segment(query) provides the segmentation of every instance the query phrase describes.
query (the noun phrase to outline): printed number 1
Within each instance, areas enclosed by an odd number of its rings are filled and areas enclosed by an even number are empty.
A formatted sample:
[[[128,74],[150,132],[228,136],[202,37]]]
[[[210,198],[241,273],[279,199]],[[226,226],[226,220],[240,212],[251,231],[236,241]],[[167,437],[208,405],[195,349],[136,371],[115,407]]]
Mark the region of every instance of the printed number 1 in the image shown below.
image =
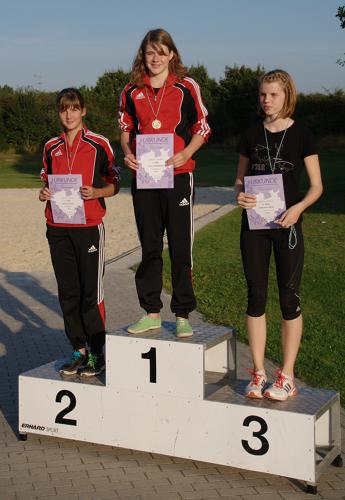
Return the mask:
[[[141,354],[142,359],[149,359],[150,363],[150,383],[156,383],[157,376],[156,369],[156,348],[152,347],[151,348],[148,352],[144,353]]]

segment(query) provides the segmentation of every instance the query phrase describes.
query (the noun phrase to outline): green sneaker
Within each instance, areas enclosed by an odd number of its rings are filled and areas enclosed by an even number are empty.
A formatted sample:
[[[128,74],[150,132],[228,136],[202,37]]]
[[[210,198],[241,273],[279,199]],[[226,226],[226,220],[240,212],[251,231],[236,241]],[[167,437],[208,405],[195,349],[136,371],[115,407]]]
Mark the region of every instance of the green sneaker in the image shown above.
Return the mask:
[[[159,329],[161,326],[161,319],[160,317],[156,318],[151,317],[147,315],[145,315],[138,321],[127,328],[128,333],[135,334],[139,334],[154,329]]]
[[[179,338],[184,338],[189,337],[193,335],[193,331],[188,319],[180,317],[176,317],[176,336]]]
[[[88,356],[88,361],[85,367],[83,368],[79,371],[79,375],[82,377],[91,377],[99,374],[105,370],[105,362],[104,355],[102,354],[95,354],[89,353]]]

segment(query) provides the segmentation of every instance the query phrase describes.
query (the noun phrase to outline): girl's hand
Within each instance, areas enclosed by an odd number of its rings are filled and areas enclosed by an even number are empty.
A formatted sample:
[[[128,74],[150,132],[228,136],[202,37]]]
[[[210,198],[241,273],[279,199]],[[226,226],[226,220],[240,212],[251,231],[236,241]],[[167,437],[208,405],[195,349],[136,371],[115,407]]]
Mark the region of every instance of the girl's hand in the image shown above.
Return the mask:
[[[44,187],[40,189],[39,194],[39,200],[43,202],[51,199],[51,194],[47,186],[44,186]]]
[[[97,188],[95,188],[92,186],[84,186],[86,185],[82,186],[81,185],[80,192],[83,200],[89,200],[97,198]]]
[[[280,219],[275,220],[275,223],[279,224],[282,228],[289,228],[297,222],[302,212],[302,210],[299,205],[300,204],[296,204],[287,209],[279,218]]]
[[[124,160],[125,165],[129,168],[136,170],[140,167],[139,166],[134,154],[132,153],[125,155]]]
[[[246,209],[249,208],[255,208],[256,204],[256,195],[251,194],[240,191],[236,196],[236,200],[239,206]]]
[[[190,158],[191,157],[186,150],[187,149],[184,149],[173,156],[167,160],[166,164],[174,167],[175,168],[179,168],[183,166]]]

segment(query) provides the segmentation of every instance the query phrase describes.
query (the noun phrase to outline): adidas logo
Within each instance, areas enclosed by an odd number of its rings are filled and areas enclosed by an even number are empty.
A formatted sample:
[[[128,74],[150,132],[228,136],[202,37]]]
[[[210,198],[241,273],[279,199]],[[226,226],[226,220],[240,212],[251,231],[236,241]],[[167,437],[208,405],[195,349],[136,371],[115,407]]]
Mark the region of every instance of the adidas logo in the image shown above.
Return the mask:
[[[62,156],[62,153],[60,149],[55,153],[55,156]]]
[[[92,253],[97,251],[97,248],[93,245],[89,248],[88,253]]]
[[[186,198],[183,198],[179,204],[179,206],[189,206],[189,203]]]
[[[140,92],[135,98],[135,100],[145,99],[145,94],[144,96],[143,92]]]

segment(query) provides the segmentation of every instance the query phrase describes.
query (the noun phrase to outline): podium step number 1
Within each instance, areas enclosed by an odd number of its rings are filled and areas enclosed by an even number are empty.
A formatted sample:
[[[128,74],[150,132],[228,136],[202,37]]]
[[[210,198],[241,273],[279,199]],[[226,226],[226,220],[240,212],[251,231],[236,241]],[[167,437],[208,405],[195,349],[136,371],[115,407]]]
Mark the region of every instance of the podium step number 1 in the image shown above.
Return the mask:
[[[161,329],[138,336],[129,335],[124,328],[106,335],[106,378],[81,379],[77,376],[61,378],[58,369],[63,360],[49,363],[19,376],[19,433],[23,440],[28,432],[157,453],[285,476],[305,481],[309,492],[316,492],[317,479],[328,463],[342,464],[340,444],[340,407],[339,394],[334,391],[302,388],[298,396],[285,402],[253,401],[244,397],[244,388],[247,382],[236,379],[236,333],[230,328],[204,324],[195,327],[195,334],[188,339],[178,340],[174,334],[174,323],[164,323]]]

